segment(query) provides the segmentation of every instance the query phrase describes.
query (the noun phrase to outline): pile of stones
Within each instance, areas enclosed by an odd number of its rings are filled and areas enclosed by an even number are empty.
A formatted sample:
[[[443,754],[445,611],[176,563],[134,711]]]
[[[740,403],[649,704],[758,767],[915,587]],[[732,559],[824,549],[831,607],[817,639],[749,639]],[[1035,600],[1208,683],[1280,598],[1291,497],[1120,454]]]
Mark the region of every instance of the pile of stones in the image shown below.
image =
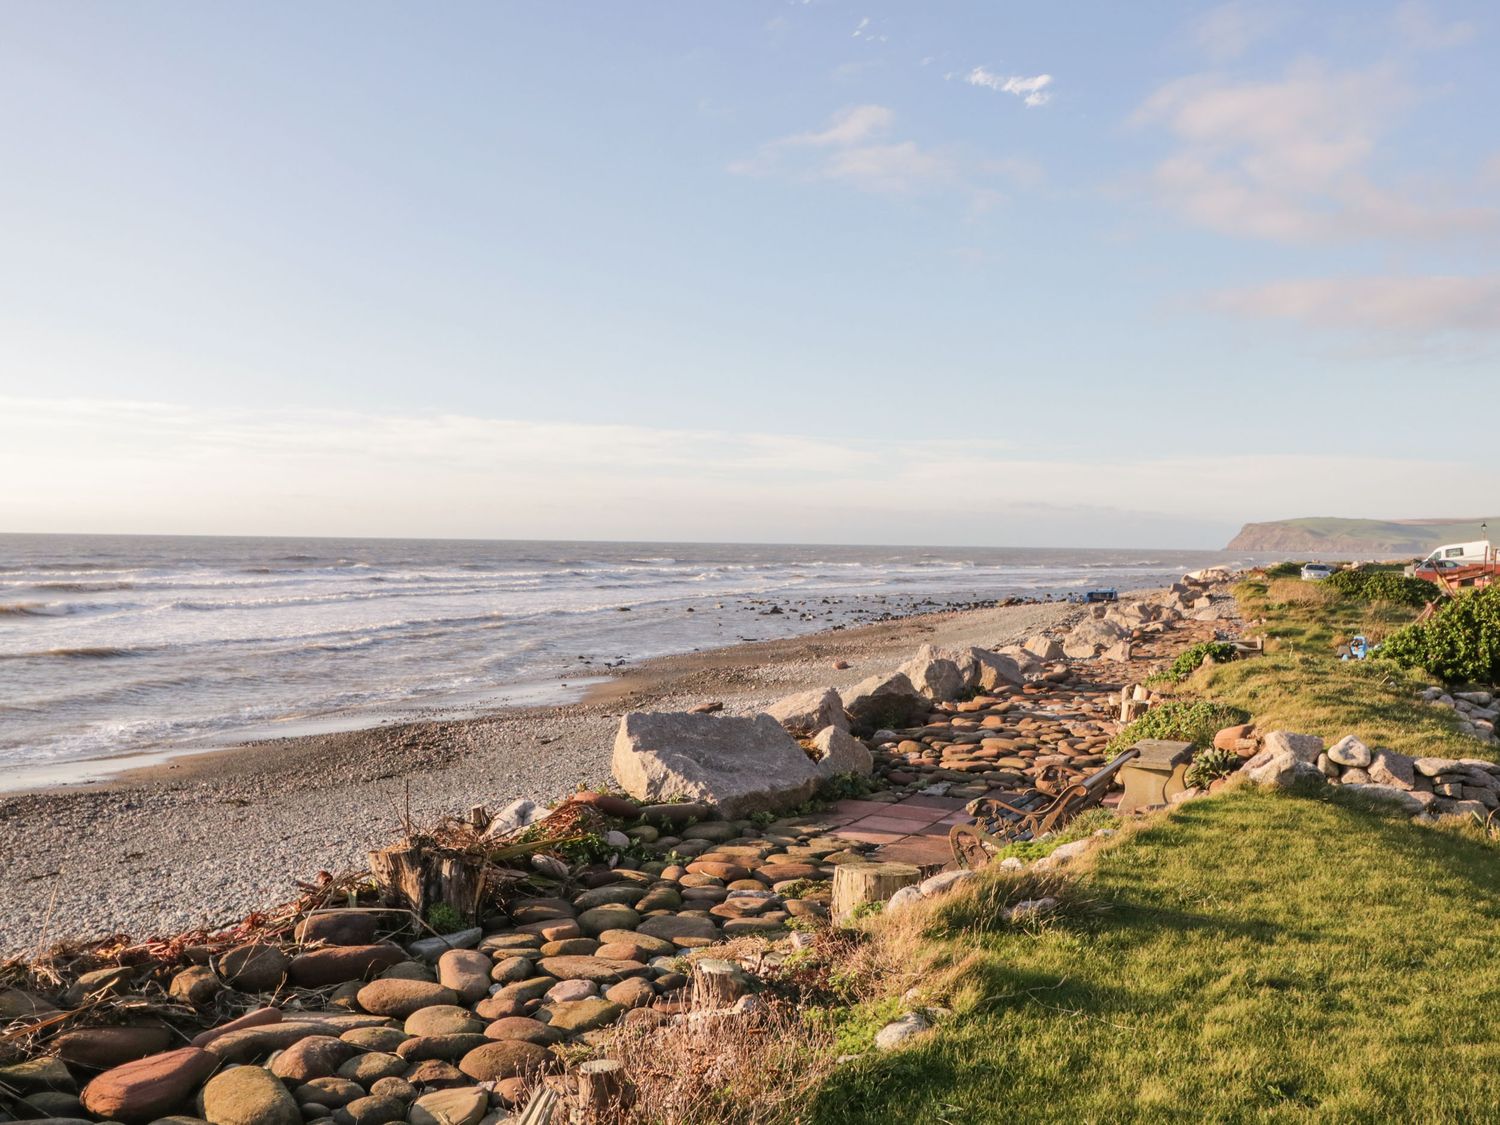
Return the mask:
[[[258,940],[212,954],[207,947],[181,949],[176,962],[106,968],[60,986],[0,989],[0,1034],[34,1029],[32,1057],[0,1067],[0,1085],[19,1094],[13,1117],[171,1125],[304,1125],[391,1125],[476,1125],[501,1122],[541,1082],[568,1092],[565,1065],[606,1051],[614,1025],[656,1028],[700,1010],[703,967],[713,967],[712,1003],[731,1010],[757,987],[746,967],[722,959],[723,943],[749,935],[785,940],[789,922],[826,919],[833,870],[869,850],[830,833],[815,814],[761,823],[712,819],[712,810],[688,802],[641,808],[620,797],[582,793],[578,798],[620,816],[607,838],[622,849],[608,860],[572,869],[560,894],[514,897],[474,928],[442,936],[403,941],[392,925],[408,916],[376,909],[334,909],[305,916],[286,940]],[[103,996],[123,1023],[88,1025],[87,1010]],[[57,1019],[72,1007],[85,1019]]]
[[[1500,742],[1496,734],[1496,725],[1500,720],[1500,704],[1493,693],[1488,691],[1458,691],[1450,692],[1441,686],[1436,685],[1425,688],[1420,697],[1429,704],[1456,712],[1460,732],[1491,744]]]

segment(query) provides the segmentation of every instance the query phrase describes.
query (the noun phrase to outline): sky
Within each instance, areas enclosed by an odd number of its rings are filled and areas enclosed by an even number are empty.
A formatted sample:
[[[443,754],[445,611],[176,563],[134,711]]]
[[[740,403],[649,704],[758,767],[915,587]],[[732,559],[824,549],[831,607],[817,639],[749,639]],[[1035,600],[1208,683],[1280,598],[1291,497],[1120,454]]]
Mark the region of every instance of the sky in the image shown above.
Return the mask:
[[[1466,517],[1496,508],[1500,342],[1500,9],[1482,2],[849,3],[815,0],[720,3],[202,3],[9,0],[0,10],[0,529],[18,531],[1220,547],[1243,522],[1299,516]]]

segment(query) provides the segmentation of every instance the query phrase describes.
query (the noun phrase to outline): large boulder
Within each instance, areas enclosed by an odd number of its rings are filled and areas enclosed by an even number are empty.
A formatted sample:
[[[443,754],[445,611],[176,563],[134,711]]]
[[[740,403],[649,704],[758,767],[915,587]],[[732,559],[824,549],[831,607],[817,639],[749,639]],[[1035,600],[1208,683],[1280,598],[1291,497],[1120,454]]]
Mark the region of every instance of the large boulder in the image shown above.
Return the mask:
[[[1321,780],[1323,776],[1316,763],[1325,748],[1321,737],[1274,730],[1264,736],[1261,751],[1245,762],[1243,770],[1252,782],[1271,788],[1286,788],[1300,779],[1315,778]]]
[[[682,798],[716,805],[726,818],[738,818],[762,811],[775,811],[808,801],[821,775],[810,758],[770,714],[734,717],[679,713],[633,713],[623,716],[615,741],[612,764],[614,778],[628,794],[648,803]]]
[[[906,674],[898,672],[888,676],[872,676],[858,684],[845,695],[844,702],[855,728],[860,730],[895,729],[923,724],[930,709],[930,701],[921,695]]]
[[[969,685],[957,662],[947,654],[928,644],[923,644],[912,659],[898,669],[922,696],[935,702],[950,701],[962,694]]]
[[[868,776],[873,770],[873,755],[864,743],[844,730],[834,726],[827,726],[812,739],[813,748],[818,755],[817,768],[824,777],[832,777],[849,774]]]
[[[1024,685],[1025,674],[1020,663],[1012,656],[975,647],[971,647],[961,654],[959,665],[969,679],[969,686],[987,692],[1006,687]]]
[[[1043,662],[1052,662],[1062,659],[1064,654],[1061,642],[1056,639],[1045,634],[1038,634],[1026,641],[1022,647],[1037,660]]]
[[[840,695],[836,690],[829,688],[797,693],[783,698],[770,705],[764,710],[793,735],[806,736],[831,726],[847,731],[850,725]]]

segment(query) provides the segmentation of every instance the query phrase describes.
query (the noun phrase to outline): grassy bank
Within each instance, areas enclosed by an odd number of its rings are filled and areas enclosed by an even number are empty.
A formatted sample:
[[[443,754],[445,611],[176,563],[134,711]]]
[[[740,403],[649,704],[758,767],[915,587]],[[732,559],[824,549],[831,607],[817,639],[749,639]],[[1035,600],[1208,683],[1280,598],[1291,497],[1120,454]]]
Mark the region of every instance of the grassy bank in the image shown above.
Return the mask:
[[[1421,829],[1330,792],[1314,798],[1236,791],[1175,810],[1096,856],[1072,915],[1038,930],[985,930],[985,890],[960,892],[932,911],[925,936],[895,933],[913,963],[926,963],[925,988],[953,1007],[954,1016],[912,1048],[866,1057],[833,1072],[810,1107],[807,1120],[829,1125],[870,1121],[1487,1120],[1500,1100],[1500,1040],[1492,1007],[1500,997],[1500,966],[1494,957],[1500,909],[1500,872],[1496,847],[1475,830]]]
[[[1248,710],[1262,730],[1283,729],[1319,735],[1330,741],[1354,732],[1367,742],[1416,756],[1497,758],[1496,750],[1458,733],[1452,713],[1423,703],[1417,693],[1432,681],[1384,661],[1339,661],[1336,646],[1361,633],[1374,644],[1415,618],[1419,610],[1409,606],[1363,601],[1321,584],[1289,579],[1248,579],[1235,588],[1243,618],[1268,639],[1266,656],[1201,669],[1182,687],[1185,692]]]

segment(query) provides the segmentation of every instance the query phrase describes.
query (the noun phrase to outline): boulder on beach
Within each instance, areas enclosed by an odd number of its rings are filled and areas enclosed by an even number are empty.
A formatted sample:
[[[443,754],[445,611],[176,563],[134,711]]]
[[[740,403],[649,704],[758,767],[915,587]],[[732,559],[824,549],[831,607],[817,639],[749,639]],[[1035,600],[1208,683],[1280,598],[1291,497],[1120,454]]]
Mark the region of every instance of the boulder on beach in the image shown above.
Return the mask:
[[[904,673],[898,672],[886,676],[876,675],[868,678],[857,685],[845,695],[845,706],[856,728],[861,730],[898,729],[923,724],[930,708],[930,701],[921,694]]]
[[[771,715],[732,717],[678,713],[629,713],[622,718],[615,741],[612,763],[614,778],[628,794],[648,803],[682,798],[716,805],[724,816],[734,818],[795,806],[809,799],[821,775],[803,750]]]
[[[765,708],[765,712],[773,717],[791,734],[804,736],[811,735],[830,725],[848,731],[849,723],[839,692],[831,688],[800,692],[780,699]]]
[[[873,770],[873,755],[863,742],[837,726],[828,726],[821,730],[812,740],[813,747],[818,755],[817,767],[824,776],[831,777],[849,774],[868,776]]]
[[[946,653],[929,644],[922,644],[914,657],[898,669],[921,695],[927,699],[936,702],[950,701],[957,698],[969,685],[956,660]]]

